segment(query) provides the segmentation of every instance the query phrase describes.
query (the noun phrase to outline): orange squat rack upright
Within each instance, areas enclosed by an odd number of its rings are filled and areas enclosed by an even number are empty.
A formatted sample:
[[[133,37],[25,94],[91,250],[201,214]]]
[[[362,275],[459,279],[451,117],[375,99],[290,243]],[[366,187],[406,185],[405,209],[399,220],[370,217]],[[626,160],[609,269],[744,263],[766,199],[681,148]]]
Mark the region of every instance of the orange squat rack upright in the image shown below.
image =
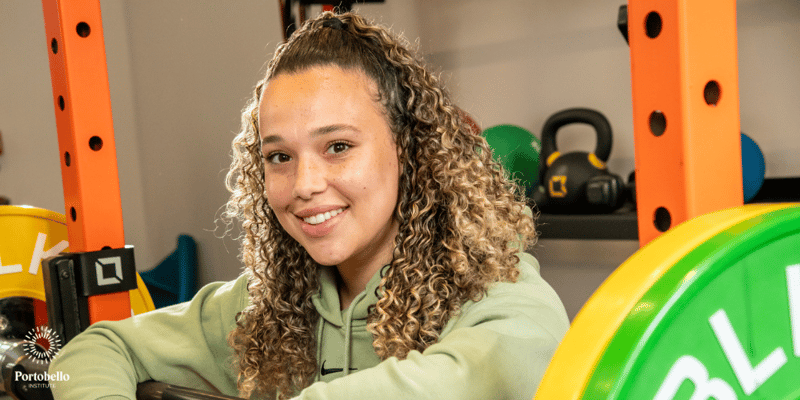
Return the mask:
[[[121,203],[103,30],[99,0],[42,0],[56,119],[70,251],[75,253],[97,251],[108,248],[117,249],[125,247]],[[102,320],[119,320],[131,316],[130,298],[128,292],[94,295],[88,298],[90,323]]]
[[[643,246],[671,227],[702,214],[743,204],[739,113],[738,72],[735,0],[631,0],[628,5],[628,26],[630,43],[639,240]]]

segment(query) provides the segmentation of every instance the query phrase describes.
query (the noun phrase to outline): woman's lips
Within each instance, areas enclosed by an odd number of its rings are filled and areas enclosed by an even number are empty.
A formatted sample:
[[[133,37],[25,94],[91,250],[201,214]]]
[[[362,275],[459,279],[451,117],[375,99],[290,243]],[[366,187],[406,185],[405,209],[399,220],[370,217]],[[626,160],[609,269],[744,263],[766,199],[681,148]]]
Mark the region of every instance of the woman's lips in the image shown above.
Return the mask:
[[[308,223],[312,225],[317,225],[322,223],[334,217],[343,211],[345,207],[341,207],[333,210],[320,213],[307,217],[302,218],[304,222]]]
[[[330,211],[320,212],[304,218],[298,217],[301,229],[307,236],[315,238],[323,237],[324,236],[331,232],[341,219],[348,211],[348,207],[340,207]],[[321,219],[323,222],[315,223]]]

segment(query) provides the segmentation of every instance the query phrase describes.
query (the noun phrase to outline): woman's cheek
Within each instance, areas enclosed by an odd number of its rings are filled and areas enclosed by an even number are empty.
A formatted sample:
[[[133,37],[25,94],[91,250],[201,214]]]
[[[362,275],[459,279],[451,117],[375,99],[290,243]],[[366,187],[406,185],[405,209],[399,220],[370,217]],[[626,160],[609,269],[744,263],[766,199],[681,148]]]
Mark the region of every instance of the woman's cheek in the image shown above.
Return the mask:
[[[351,161],[339,164],[338,164],[332,168],[329,177],[331,183],[341,188],[345,188],[358,187],[363,178],[364,170],[370,167],[358,162]]]
[[[286,196],[285,192],[292,189],[287,186],[286,180],[278,175],[272,174],[267,174],[265,177],[265,192],[268,202],[274,207],[282,205],[286,202]]]

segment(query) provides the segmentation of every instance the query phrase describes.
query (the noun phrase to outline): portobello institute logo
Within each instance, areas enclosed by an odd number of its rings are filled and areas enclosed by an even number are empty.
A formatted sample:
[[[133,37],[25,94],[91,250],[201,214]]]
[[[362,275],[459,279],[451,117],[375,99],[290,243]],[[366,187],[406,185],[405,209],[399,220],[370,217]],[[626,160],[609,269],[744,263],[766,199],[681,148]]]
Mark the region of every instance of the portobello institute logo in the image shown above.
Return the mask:
[[[23,346],[25,353],[30,356],[32,361],[41,364],[49,363],[57,355],[61,348],[61,339],[55,331],[46,326],[39,326],[29,331],[26,336],[26,340]]]

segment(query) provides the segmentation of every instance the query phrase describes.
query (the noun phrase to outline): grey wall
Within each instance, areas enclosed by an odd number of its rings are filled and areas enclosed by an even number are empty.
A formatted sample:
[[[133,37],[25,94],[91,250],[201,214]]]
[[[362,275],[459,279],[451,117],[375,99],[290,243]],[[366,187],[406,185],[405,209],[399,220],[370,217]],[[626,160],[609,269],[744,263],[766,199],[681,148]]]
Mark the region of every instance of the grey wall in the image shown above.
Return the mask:
[[[230,142],[239,127],[239,114],[267,59],[280,37],[280,30],[273,21],[277,21],[277,6],[272,2],[271,1],[203,2],[165,1],[127,2],[125,8],[135,90],[135,107],[142,166],[145,215],[152,251],[159,255],[166,255],[174,248],[176,235],[190,233],[199,243],[200,277],[202,282],[234,278],[240,270],[236,257],[239,248],[234,241],[218,239],[215,235],[215,219],[228,194],[224,186],[224,176],[230,161]],[[216,230],[218,237],[224,230]]]
[[[201,282],[233,278],[239,271],[236,242],[215,237],[215,220],[228,195],[222,182],[229,162],[230,142],[239,125],[239,113],[281,36],[277,1],[255,0],[196,2],[175,0],[149,1],[103,0],[102,5],[117,139],[120,176],[127,241],[137,246],[139,270],[148,269],[174,249],[176,235],[188,232],[199,241]],[[502,123],[518,124],[538,134],[547,116],[564,108],[578,106],[596,108],[609,117],[616,136],[609,166],[612,172],[625,175],[633,169],[629,50],[616,27],[616,12],[622,0],[497,0],[386,0],[385,4],[360,5],[359,11],[386,24],[415,42],[431,66],[442,74],[457,102],[484,127]],[[63,204],[43,25],[39,1],[1,0],[0,7],[0,125],[7,152],[0,157],[0,193],[18,204],[30,204],[61,211]],[[767,176],[799,176],[800,122],[800,3],[793,0],[738,0],[741,128],[758,142],[767,157]],[[545,276],[562,296],[571,317],[607,275],[639,247],[631,241],[542,240],[535,251]],[[593,149],[595,140],[587,128],[569,127],[559,134],[559,147],[568,151]]]

